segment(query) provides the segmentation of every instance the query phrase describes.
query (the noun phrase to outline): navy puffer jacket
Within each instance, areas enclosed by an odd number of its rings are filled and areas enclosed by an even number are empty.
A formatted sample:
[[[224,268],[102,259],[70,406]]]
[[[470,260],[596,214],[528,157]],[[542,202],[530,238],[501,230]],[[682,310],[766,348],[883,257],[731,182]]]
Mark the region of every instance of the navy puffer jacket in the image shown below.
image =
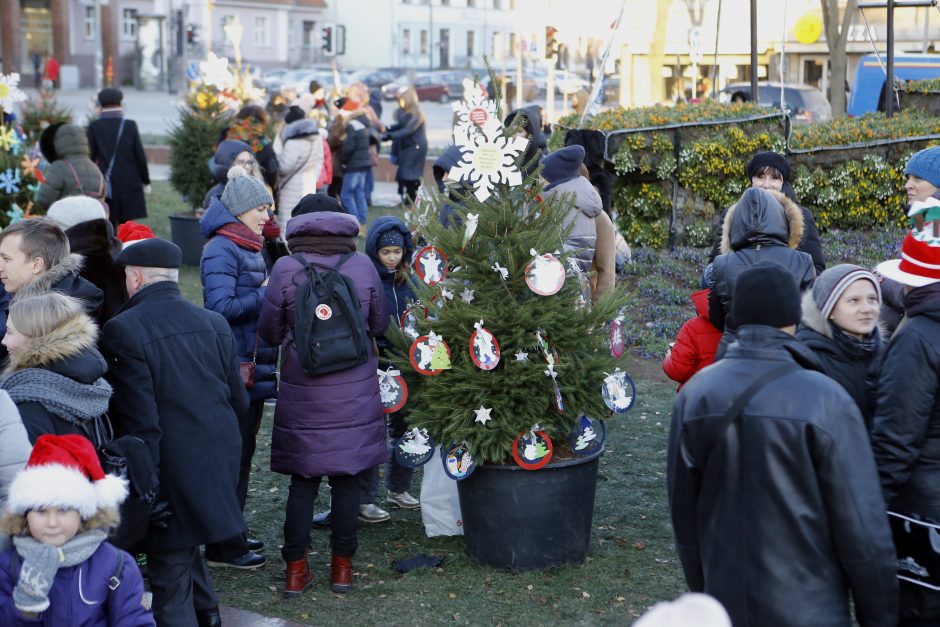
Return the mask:
[[[398,230],[404,237],[403,259],[411,259],[414,249],[412,234],[401,220],[393,216],[382,216],[375,220],[367,233],[365,251],[371,259],[382,282],[385,298],[385,310],[387,314],[394,317],[394,324],[399,326],[401,317],[410,301],[417,300],[410,278],[402,283],[395,283],[395,277],[396,273],[387,269],[378,258],[378,241],[382,234],[390,230]],[[376,337],[379,348],[383,351],[391,347],[391,343],[382,336]]]
[[[200,223],[200,228],[204,237],[210,238],[204,248],[200,264],[200,274],[203,287],[204,307],[222,315],[231,326],[240,361],[250,361],[254,350],[258,318],[260,314],[265,289],[262,285],[266,279],[266,267],[262,254],[242,247],[216,231],[225,224],[238,222],[217,197],[213,198]],[[277,355],[277,350],[260,340],[255,373],[255,387],[248,392],[252,401],[276,396],[275,367]]]

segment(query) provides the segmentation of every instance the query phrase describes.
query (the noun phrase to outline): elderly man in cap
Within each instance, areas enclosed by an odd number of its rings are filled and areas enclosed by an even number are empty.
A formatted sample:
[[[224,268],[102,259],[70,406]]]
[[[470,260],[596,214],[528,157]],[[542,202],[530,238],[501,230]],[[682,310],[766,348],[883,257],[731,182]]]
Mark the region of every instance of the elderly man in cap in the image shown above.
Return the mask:
[[[220,625],[218,601],[199,551],[200,545],[224,540],[248,531],[236,498],[241,442],[237,417],[247,410],[248,397],[239,373],[239,363],[231,328],[221,315],[195,306],[182,298],[177,281],[182,252],[176,245],[156,237],[131,244],[123,250],[116,261],[124,266],[129,301],[104,327],[103,334],[111,384],[114,388],[110,414],[120,435],[134,435],[147,442],[160,478],[160,499],[167,501],[172,512],[165,527],[152,526],[140,548],[147,554],[154,613],[158,625]]]
[[[676,545],[690,591],[712,594],[727,610],[735,627],[819,626],[850,625],[849,593],[855,603],[855,616],[861,625],[891,627],[897,623],[897,591],[895,554],[875,465],[862,416],[851,397],[839,384],[823,375],[814,354],[793,335],[801,314],[801,296],[791,275],[780,265],[765,261],[742,271],[735,285],[734,315],[738,325],[737,342],[730,346],[723,360],[700,371],[682,388],[674,404],[669,446],[668,489]]]
[[[99,119],[92,121],[87,130],[91,159],[97,164],[105,178],[110,221],[116,226],[126,221],[148,217],[143,193],[150,190],[150,179],[146,157],[136,123],[124,117],[122,104],[123,94],[119,89],[107,88],[98,93],[100,112]]]

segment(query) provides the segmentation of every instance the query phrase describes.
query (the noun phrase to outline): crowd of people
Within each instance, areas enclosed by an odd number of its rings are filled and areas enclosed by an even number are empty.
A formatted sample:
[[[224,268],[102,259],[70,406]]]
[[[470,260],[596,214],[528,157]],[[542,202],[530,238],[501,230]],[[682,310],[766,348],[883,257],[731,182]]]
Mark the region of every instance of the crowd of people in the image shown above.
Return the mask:
[[[48,215],[14,223],[0,232],[0,322],[4,327],[0,384],[0,530],[12,539],[0,553],[0,623],[68,625],[78,616],[100,625],[218,626],[222,622],[208,567],[254,569],[265,565],[264,542],[251,536],[243,514],[263,408],[274,404],[271,469],[290,478],[280,552],[285,565],[280,593],[287,598],[302,596],[315,583],[308,559],[314,521],[331,529],[329,586],[343,594],[352,586],[359,523],[381,523],[392,516],[377,502],[382,465],[387,504],[411,510],[422,505],[411,493],[414,472],[389,455],[388,440],[406,432],[403,412],[384,414],[376,372],[388,367],[392,345],[384,334],[414,298],[411,264],[416,242],[406,223],[391,214],[367,222],[378,149],[389,140],[403,206],[419,200],[427,150],[425,120],[413,89],[402,90],[394,125],[382,125],[380,105],[363,85],[352,85],[333,103],[318,88],[276,110],[247,105],[220,135],[207,171],[215,183],[203,199],[202,308],[185,300],[178,286],[181,250],[132,220],[146,215],[145,194],[151,183],[136,126],[124,116],[118,89],[100,92],[101,116],[86,129],[68,124],[46,129],[40,142],[49,164],[36,201]],[[904,240],[901,260],[885,261],[875,272],[847,263],[828,268],[812,214],[793,194],[791,168],[782,154],[757,153],[746,168],[751,185],[722,215],[713,252],[703,266],[702,289],[691,295],[698,314],[684,326],[662,367],[679,383],[669,447],[669,496],[677,547],[690,590],[715,596],[736,625],[849,625],[851,603],[861,624],[923,626],[940,622],[940,596],[920,586],[896,580],[897,565],[886,509],[920,520],[940,520],[936,491],[940,440],[934,423],[940,407],[940,233],[922,219]],[[520,163],[543,178],[545,198],[570,197],[565,248],[590,279],[590,299],[613,289],[621,257],[617,232],[577,134],[566,146],[549,153],[537,108],[513,110],[504,122],[528,142]],[[453,146],[434,161],[433,177],[445,200],[437,218],[445,225],[459,225],[469,182],[450,175],[461,155]],[[914,208],[940,197],[939,146],[917,153],[906,166],[908,199]],[[309,305],[325,289],[350,307],[345,313]],[[144,587],[136,556],[144,555],[152,602],[150,611],[140,610]],[[325,479],[329,484],[329,509],[314,516],[314,502]],[[126,480],[107,473],[124,464]]]

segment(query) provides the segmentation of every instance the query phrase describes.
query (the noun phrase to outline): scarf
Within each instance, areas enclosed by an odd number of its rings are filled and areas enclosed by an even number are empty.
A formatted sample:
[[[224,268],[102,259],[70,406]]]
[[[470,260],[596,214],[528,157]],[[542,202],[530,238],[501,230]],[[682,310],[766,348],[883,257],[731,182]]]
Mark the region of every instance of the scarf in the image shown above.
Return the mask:
[[[264,242],[263,236],[256,234],[244,224],[239,221],[232,223],[227,223],[216,230],[216,233],[225,237],[243,248],[256,252],[260,252]]]
[[[307,253],[323,255],[329,255],[340,254],[356,251],[356,246],[354,237],[333,235],[312,235],[310,236],[295,236],[288,239],[288,247],[292,253]]]
[[[107,411],[113,388],[101,377],[91,384],[84,384],[63,375],[40,368],[28,368],[13,373],[0,383],[0,389],[6,390],[15,403],[34,401],[40,403],[47,411],[71,424],[79,425],[104,415]]]
[[[907,317],[913,317],[922,313],[927,310],[932,308],[933,301],[940,300],[940,282],[938,282],[910,290],[903,298],[903,302],[905,313]]]
[[[16,607],[23,612],[42,612],[49,607],[48,595],[59,568],[75,566],[88,560],[107,538],[107,530],[97,529],[77,534],[59,548],[42,543],[30,536],[18,536],[13,538],[16,552],[23,558],[19,579],[13,591],[13,599]]]
[[[236,120],[228,129],[225,139],[242,141],[251,146],[253,153],[257,155],[272,142],[266,135],[267,127],[259,121],[249,118],[245,118],[240,120]]]
[[[867,335],[862,340],[846,332],[837,325],[830,323],[834,341],[847,356],[853,359],[860,360],[867,360],[876,355],[882,345],[880,333],[877,328]]]

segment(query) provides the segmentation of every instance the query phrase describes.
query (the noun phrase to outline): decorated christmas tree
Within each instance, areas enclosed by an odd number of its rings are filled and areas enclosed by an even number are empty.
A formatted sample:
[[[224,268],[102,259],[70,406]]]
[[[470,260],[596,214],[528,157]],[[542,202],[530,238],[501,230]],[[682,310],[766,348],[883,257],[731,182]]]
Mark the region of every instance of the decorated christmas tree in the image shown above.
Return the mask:
[[[14,73],[8,75],[0,74],[0,108],[5,116],[0,125],[0,228],[19,220],[30,213],[33,198],[43,179],[41,168],[42,160],[38,145],[38,136],[44,126],[35,125],[33,135],[24,131],[24,125],[14,121],[14,103],[24,103],[22,109],[27,112],[32,109],[25,104],[26,96],[19,88],[19,74]],[[54,117],[45,123],[64,121]],[[61,112],[55,108],[53,99],[53,110]]]
[[[564,244],[569,228],[564,225],[574,200],[571,195],[543,197],[537,162],[522,163],[527,140],[519,135],[521,115],[506,129],[497,118],[498,106],[473,84],[467,86],[464,101],[455,105],[457,123],[454,133],[463,158],[448,176],[465,184],[453,218],[447,228],[437,219],[441,206],[448,200],[432,191],[410,213],[422,244],[413,259],[419,300],[404,317],[397,343],[404,356],[396,364],[410,388],[407,395],[408,421],[412,429],[400,444],[412,449],[416,437],[423,446],[426,434],[443,447],[447,472],[457,480],[472,472],[473,465],[514,461],[532,470],[556,457],[598,451],[603,440],[603,418],[628,410],[634,396],[633,385],[614,356],[623,354],[622,342],[612,347],[612,338],[622,337],[620,312],[627,300],[619,287],[591,303],[589,278]]]

